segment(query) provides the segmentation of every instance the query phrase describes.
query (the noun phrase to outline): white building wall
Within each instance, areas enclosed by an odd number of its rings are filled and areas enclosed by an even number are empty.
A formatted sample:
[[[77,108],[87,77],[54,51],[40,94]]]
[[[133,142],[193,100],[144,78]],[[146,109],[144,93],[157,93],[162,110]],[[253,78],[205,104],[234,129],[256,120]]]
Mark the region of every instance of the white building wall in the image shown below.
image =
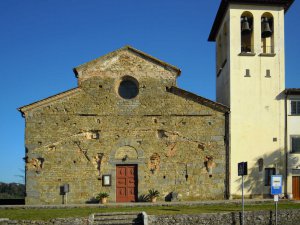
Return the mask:
[[[292,177],[295,176],[300,176],[300,154],[298,153],[291,153],[291,147],[292,149],[291,142],[291,136],[300,136],[300,115],[291,115],[291,100],[299,100],[300,102],[300,95],[296,95],[292,96],[288,96],[287,101],[287,142],[288,162],[288,176],[287,183],[288,183],[287,187],[287,191],[288,195],[293,193],[292,186]]]

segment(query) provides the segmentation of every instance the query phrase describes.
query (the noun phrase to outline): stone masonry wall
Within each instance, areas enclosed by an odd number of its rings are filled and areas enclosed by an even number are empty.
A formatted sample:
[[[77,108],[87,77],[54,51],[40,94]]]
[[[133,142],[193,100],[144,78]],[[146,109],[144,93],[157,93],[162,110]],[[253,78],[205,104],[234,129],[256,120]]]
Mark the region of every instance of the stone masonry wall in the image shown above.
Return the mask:
[[[241,225],[241,214],[238,212],[233,212],[231,213],[215,213],[191,215],[148,215],[148,225],[172,225],[176,224],[185,225]],[[29,225],[33,224],[38,225],[82,225],[93,224],[88,218],[63,218],[61,219],[53,219],[46,221],[22,220],[4,220],[0,219],[0,225],[9,225],[14,224],[23,225]],[[274,211],[257,211],[253,212],[245,212],[245,224],[258,225],[270,225],[275,224],[275,215]],[[278,210],[278,224],[283,225],[300,225],[300,217],[299,210]]]
[[[82,225],[86,225],[90,224],[87,218],[58,218],[56,219],[52,219],[47,221],[37,220],[3,220],[3,222],[0,218],[0,225],[41,225]]]
[[[172,225],[176,224],[185,225],[241,225],[241,216],[240,212],[233,212],[231,213],[211,213],[207,214],[187,215],[152,215],[148,216],[148,225]],[[245,212],[244,224],[259,225],[270,225],[275,224],[275,211],[254,211],[252,212]],[[300,217],[299,210],[278,210],[278,224],[283,225],[300,225]]]
[[[85,203],[94,201],[94,197],[101,191],[109,192],[110,196],[109,201],[116,201],[115,176],[116,165],[127,164],[138,164],[138,196],[146,194],[150,188],[157,189],[161,194],[160,201],[164,201],[166,196],[171,192],[178,192],[181,200],[223,199],[225,194],[225,184],[226,150],[224,141],[225,131],[225,117],[223,113],[180,96],[167,92],[166,88],[175,85],[175,77],[171,72],[146,60],[124,51],[120,53],[117,59],[108,59],[100,65],[96,64],[84,71],[92,71],[90,76],[85,74],[84,79],[80,80],[79,88],[68,96],[42,104],[25,112],[26,126],[26,187],[27,193],[26,204],[59,204],[63,203],[63,197],[60,193],[60,186],[64,184],[70,184],[70,193],[68,193],[68,203]],[[136,98],[128,100],[123,99],[118,95],[117,90],[121,77],[129,75],[133,77],[139,82],[139,93]],[[112,186],[103,188],[101,178],[102,174],[110,174],[112,178]],[[211,177],[208,173],[207,163],[213,165]],[[127,154],[127,160],[123,160]]]

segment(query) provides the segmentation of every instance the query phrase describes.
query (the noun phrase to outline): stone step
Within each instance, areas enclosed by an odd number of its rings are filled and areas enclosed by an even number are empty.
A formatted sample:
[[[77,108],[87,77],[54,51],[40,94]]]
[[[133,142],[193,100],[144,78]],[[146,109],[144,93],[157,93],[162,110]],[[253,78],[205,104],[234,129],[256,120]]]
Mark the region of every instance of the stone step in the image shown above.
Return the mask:
[[[115,213],[95,213],[93,216],[93,224],[96,225],[143,225],[143,221],[142,216],[140,212],[123,212],[121,213],[117,212]]]
[[[97,215],[94,216],[94,220],[112,220],[116,219],[120,220],[125,219],[135,219],[139,216],[135,214],[136,215],[120,215],[116,214],[118,215],[113,215],[97,216],[99,215],[95,216]]]
[[[142,213],[140,212],[112,212],[108,213],[95,213],[94,216],[103,216],[118,215],[136,215],[136,216]]]
[[[143,222],[141,221],[128,221],[120,220],[122,221],[116,220],[112,221],[95,221],[94,220],[93,225],[143,225]]]

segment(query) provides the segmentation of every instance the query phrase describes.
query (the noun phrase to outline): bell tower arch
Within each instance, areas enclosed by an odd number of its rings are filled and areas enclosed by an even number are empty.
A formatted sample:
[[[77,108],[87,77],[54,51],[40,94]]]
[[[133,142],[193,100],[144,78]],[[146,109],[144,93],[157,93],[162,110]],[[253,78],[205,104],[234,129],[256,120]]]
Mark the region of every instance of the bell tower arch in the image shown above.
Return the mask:
[[[253,31],[254,28],[253,23],[253,16],[251,12],[247,11],[246,11],[244,12],[243,12],[240,19],[241,21],[241,33],[240,31],[241,39],[241,52],[248,52],[250,53],[254,51],[253,46],[254,48]]]
[[[248,174],[246,178],[245,194],[250,197],[263,196],[268,196],[270,191],[269,177],[274,172],[285,176],[284,125],[284,102],[283,93],[285,88],[284,27],[284,16],[294,0],[222,0],[208,40],[216,43],[217,68],[216,73],[216,91],[217,101],[230,107],[230,179],[229,190],[232,198],[238,197],[241,193],[241,179],[238,175],[237,164],[244,161],[248,162]],[[224,40],[223,29],[227,30],[226,42],[220,40]],[[263,165],[259,164],[263,158]],[[220,55],[224,56],[220,61]]]

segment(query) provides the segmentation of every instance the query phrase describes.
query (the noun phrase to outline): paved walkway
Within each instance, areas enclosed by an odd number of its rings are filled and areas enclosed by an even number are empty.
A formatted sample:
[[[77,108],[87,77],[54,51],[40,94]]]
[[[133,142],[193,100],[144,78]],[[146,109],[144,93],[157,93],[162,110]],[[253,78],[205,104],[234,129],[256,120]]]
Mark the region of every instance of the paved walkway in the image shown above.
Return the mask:
[[[188,201],[166,202],[159,202],[153,203],[147,202],[125,203],[108,203],[104,205],[102,204],[78,204],[56,205],[0,205],[0,209],[12,209],[17,208],[22,209],[33,208],[73,208],[86,207],[95,208],[120,206],[123,207],[140,207],[147,206],[145,207],[160,206],[175,206],[186,205],[190,206],[203,205],[212,205],[217,204],[215,205],[237,204],[241,204],[241,199],[237,199],[235,200],[224,200],[202,201]],[[272,203],[274,199],[245,199],[245,204],[253,204]],[[288,202],[291,200],[280,200],[280,202]],[[290,202],[295,202],[300,204],[300,201],[292,201]]]

